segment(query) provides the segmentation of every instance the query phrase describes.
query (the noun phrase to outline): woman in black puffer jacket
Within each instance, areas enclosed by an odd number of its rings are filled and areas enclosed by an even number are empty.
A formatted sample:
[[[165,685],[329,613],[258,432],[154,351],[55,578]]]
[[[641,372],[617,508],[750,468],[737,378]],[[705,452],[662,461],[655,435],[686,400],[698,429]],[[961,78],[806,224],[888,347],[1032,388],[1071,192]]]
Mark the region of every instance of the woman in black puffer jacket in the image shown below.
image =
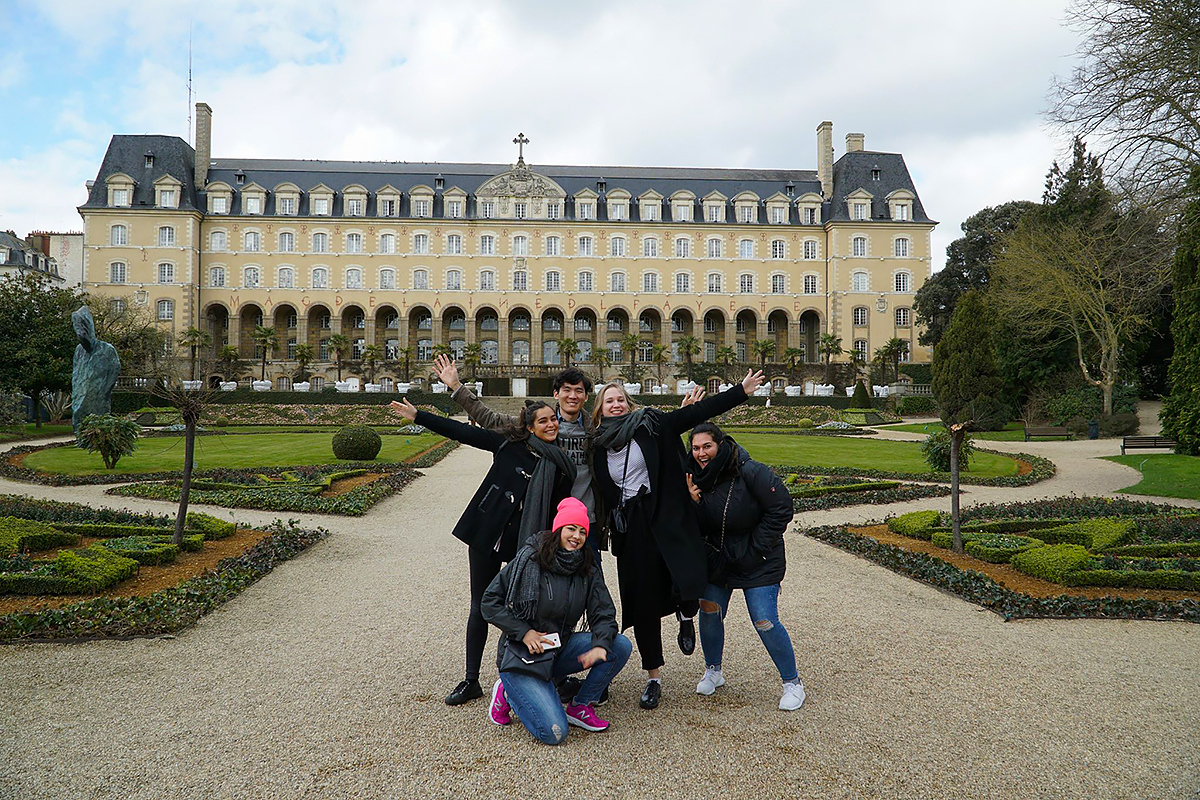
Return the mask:
[[[784,687],[778,708],[791,711],[801,707],[806,694],[798,676],[791,640],[778,618],[777,601],[786,567],[784,533],[793,516],[793,500],[781,480],[766,466],[749,458],[749,454],[715,425],[706,422],[693,428],[687,483],[697,507],[697,515],[705,541],[709,568],[708,585],[700,602],[699,634],[707,668],[695,691],[708,696],[725,683],[722,667],[725,617],[733,589],[742,589],[753,624],[779,672]]]

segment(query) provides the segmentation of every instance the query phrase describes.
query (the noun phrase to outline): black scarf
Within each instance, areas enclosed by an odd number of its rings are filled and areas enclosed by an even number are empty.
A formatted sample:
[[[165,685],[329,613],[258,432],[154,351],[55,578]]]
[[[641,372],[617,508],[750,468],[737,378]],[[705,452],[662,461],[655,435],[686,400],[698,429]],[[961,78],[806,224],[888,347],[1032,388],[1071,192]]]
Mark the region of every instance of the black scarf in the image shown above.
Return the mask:
[[[551,499],[556,481],[556,472],[566,476],[568,483],[573,485],[577,470],[569,455],[558,444],[548,443],[531,434],[525,443],[538,458],[526,491],[518,536],[518,544],[525,544],[540,531],[545,530],[552,520],[555,509]]]
[[[535,621],[542,573],[542,569],[533,546],[525,545],[517,553],[508,566],[511,572],[508,590],[505,600],[506,606],[519,618],[532,625]],[[547,568],[551,572],[562,575],[574,575],[582,568],[584,556],[583,547],[571,552],[559,547],[556,552],[556,560]],[[552,532],[545,532],[541,535],[557,535]]]
[[[603,419],[597,430],[595,441],[597,445],[607,450],[620,450],[627,446],[639,429],[644,429],[652,435],[656,435],[658,431],[658,419],[655,414],[647,413],[651,410],[647,408],[640,408],[619,417],[608,417]]]
[[[689,457],[688,467],[693,479],[693,483],[702,491],[711,491],[718,483],[736,470],[736,444],[731,437],[726,437],[718,446],[717,454],[703,467],[695,461],[694,457]]]

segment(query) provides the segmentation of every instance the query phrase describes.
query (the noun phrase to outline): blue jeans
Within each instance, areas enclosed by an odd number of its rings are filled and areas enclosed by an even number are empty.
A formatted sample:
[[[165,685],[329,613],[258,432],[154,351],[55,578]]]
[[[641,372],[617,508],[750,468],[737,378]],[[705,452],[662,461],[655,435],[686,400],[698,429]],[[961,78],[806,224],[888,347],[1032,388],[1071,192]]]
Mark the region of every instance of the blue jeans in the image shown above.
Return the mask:
[[[751,621],[780,674],[783,683],[796,682],[798,678],[793,647],[787,632],[778,619],[777,600],[781,588],[779,584],[743,589]],[[699,616],[699,633],[706,666],[720,668],[722,663],[724,640],[724,629],[723,620],[728,610],[732,590],[708,584],[702,599],[718,604],[720,612],[708,612],[701,608]]]
[[[568,723],[555,684],[524,673],[506,671],[499,673],[507,699],[526,729],[543,743],[554,745],[563,741],[567,735]],[[590,669],[575,698],[577,704],[594,703],[627,661],[632,651],[632,644],[624,635],[618,634],[615,638],[607,660],[599,662]],[[592,648],[592,635],[589,631],[571,634],[554,663],[553,677],[557,679],[583,670],[578,658]]]

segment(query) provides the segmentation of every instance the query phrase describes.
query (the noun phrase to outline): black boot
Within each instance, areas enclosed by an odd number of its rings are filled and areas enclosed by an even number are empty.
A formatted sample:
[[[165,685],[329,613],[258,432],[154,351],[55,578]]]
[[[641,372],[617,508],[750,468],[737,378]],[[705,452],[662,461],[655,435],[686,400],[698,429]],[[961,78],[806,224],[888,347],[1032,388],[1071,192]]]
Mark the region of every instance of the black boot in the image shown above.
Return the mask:
[[[680,621],[680,630],[678,636],[678,643],[682,653],[689,656],[694,653],[696,644],[696,633],[693,619],[684,619],[681,615],[677,613],[677,617]]]
[[[456,687],[445,699],[445,704],[453,706],[460,705],[476,698],[482,697],[483,693],[480,683],[477,679],[469,679],[461,681]]]

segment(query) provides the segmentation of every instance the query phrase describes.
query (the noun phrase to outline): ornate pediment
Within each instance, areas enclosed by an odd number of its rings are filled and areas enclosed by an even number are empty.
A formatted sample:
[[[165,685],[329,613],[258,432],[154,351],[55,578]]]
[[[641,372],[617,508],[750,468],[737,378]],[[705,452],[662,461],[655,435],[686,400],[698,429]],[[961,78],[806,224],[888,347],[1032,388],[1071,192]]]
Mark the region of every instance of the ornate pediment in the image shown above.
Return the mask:
[[[553,180],[532,170],[523,163],[519,163],[508,171],[493,177],[484,182],[476,191],[476,197],[531,198],[563,199],[566,195],[565,190]]]

